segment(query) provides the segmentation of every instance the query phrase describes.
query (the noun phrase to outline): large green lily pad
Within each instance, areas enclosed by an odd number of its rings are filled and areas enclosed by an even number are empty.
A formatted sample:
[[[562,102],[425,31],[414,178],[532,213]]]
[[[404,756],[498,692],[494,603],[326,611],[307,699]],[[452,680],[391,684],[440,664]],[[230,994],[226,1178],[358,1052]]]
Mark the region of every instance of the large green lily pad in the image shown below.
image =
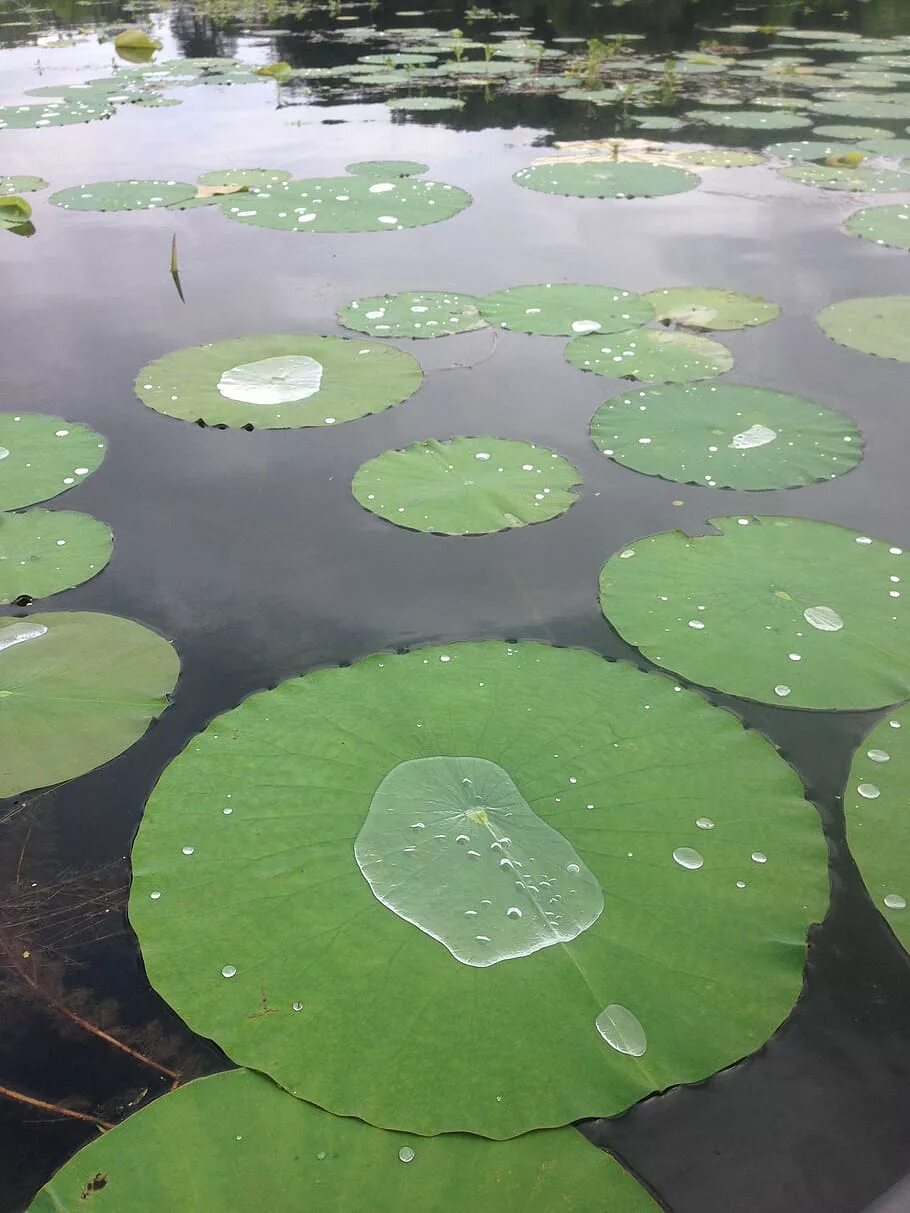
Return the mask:
[[[487,322],[480,313],[478,300],[475,296],[446,292],[414,291],[356,299],[339,312],[338,321],[346,328],[380,337],[431,338],[472,331],[487,327]]]
[[[827,900],[826,851],[819,823],[796,776],[760,735],[669,680],[577,650],[486,642],[379,654],[343,669],[322,669],[255,696],[210,724],[166,770],[148,803],[132,853],[131,915],[151,983],[193,1029],[216,1040],[236,1062],[264,1070],[289,1090],[334,1112],[423,1134],[463,1130],[499,1139],[589,1116],[615,1114],[653,1091],[702,1078],[760,1046],[788,1014],[801,989],[807,925],[823,916]],[[387,811],[396,831],[404,821],[413,870],[385,903],[363,834],[370,816]],[[475,943],[519,953],[482,966],[447,946],[463,933],[462,917],[476,922]],[[535,951],[511,947],[513,925],[533,917],[543,935]],[[562,905],[581,932],[556,946],[561,920]],[[474,863],[482,865],[491,890],[477,901]],[[423,917],[441,899],[459,922]],[[604,909],[592,922],[593,880],[602,892]],[[559,867],[549,861],[568,845],[577,857]],[[527,1055],[514,1041],[534,1041],[534,1065]],[[407,764],[427,760],[430,778]]]
[[[910,362],[910,295],[890,295],[879,297],[859,297],[830,305],[821,311],[816,319],[823,332],[831,339],[849,348],[881,357],[895,359],[902,362]]]
[[[0,510],[16,509],[52,498],[72,487],[98,468],[104,457],[106,444],[101,436],[87,427],[53,416],[29,413],[0,413]]]
[[[750,516],[711,519],[720,534],[692,538],[677,530],[640,539],[605,564],[600,577],[601,609],[618,632],[652,661],[696,683],[749,699],[796,708],[859,710],[885,706],[910,696],[910,643],[905,602],[892,578],[901,576],[906,562],[900,548],[835,525],[795,518]]]
[[[132,180],[126,181],[92,183],[61,190],[51,195],[49,202],[64,209],[87,211],[123,211],[164,208],[191,198],[196,194],[196,186],[171,180]]]
[[[861,167],[852,168],[812,164],[798,164],[779,169],[780,176],[796,181],[801,184],[827,190],[840,190],[861,193],[902,192],[910,191],[910,174],[892,170]]]
[[[905,949],[910,952],[910,826],[906,809],[910,798],[910,708],[906,705],[880,721],[857,750],[847,783],[844,800],[848,843],[874,902]]]
[[[267,428],[289,428],[333,425],[378,412],[408,399],[422,383],[422,370],[415,358],[393,347],[361,339],[293,334],[282,334],[233,339],[177,351],[147,364],[139,373],[134,386],[138,396],[149,407],[173,417],[215,425]]]
[[[621,288],[593,285],[546,283],[538,285],[513,287],[483,297],[479,304],[482,314],[491,323],[510,330],[534,334],[570,336],[593,333],[613,333],[641,326],[654,317],[653,307],[639,296]]]
[[[74,778],[103,764],[131,746],[167,706],[179,672],[179,658],[168,640],[140,624],[112,615],[87,612],[60,612],[0,620],[0,798]]]
[[[674,481],[745,490],[772,489],[801,486],[844,474],[861,462],[864,442],[855,424],[844,415],[803,398],[767,389],[714,383],[674,385],[621,394],[603,404],[592,419],[591,434],[596,446],[617,462],[641,472]]]
[[[565,357],[573,366],[609,377],[658,382],[686,382],[713,377],[729,371],[734,363],[733,356],[726,347],[710,339],[687,332],[641,329],[606,337],[596,334],[576,337],[565,347]]]
[[[777,110],[738,110],[723,109],[719,110],[700,110],[687,112],[685,116],[690,122],[718,127],[753,130],[782,130],[804,128],[812,125],[811,120],[801,115]]]
[[[0,129],[38,129],[86,122],[110,117],[114,111],[110,107],[105,97],[95,97],[84,101],[52,101],[39,105],[17,105],[0,107]]]
[[[643,297],[652,305],[659,321],[697,330],[721,330],[728,331],[766,324],[780,315],[780,306],[762,297],[716,288],[694,286],[653,290]]]
[[[910,204],[902,203],[896,205],[863,209],[855,212],[849,216],[845,223],[846,230],[856,235],[882,245],[910,251]]]
[[[425,225],[449,219],[471,204],[471,195],[455,186],[401,175],[396,161],[385,179],[377,173],[360,171],[347,176],[287,181],[243,198],[227,197],[222,201],[222,210],[230,218],[243,223],[287,231],[340,232],[397,230]]]
[[[82,1149],[57,1172],[30,1204],[30,1213],[82,1213],[87,1202],[102,1213],[159,1213],[164,1209],[189,1212],[188,1198],[198,1213],[220,1209],[249,1213],[290,1208],[316,1213],[375,1213],[379,1206],[403,1213],[496,1211],[503,1213],[657,1213],[657,1206],[641,1185],[611,1156],[589,1144],[574,1127],[538,1132],[497,1144],[464,1134],[423,1138],[380,1130],[357,1120],[334,1117],[308,1103],[291,1098],[265,1076],[241,1069],[197,1079],[158,1099]]]
[[[579,162],[566,160],[543,163],[519,170],[513,178],[517,184],[540,192],[587,198],[649,198],[680,193],[696,188],[700,180],[697,175],[681,168],[628,161],[590,160]]]
[[[522,442],[486,437],[457,437],[447,440],[425,440],[401,450],[388,451],[360,466],[351,485],[356,500],[369,511],[408,529],[450,535],[485,534],[548,520],[565,512],[578,499],[573,489],[582,480],[579,472],[569,462],[552,451]]]
[[[112,553],[113,535],[106,524],[88,515],[69,511],[51,511],[36,508],[20,513],[0,513],[0,604],[10,603],[20,598],[40,599],[88,581],[105,567]]]

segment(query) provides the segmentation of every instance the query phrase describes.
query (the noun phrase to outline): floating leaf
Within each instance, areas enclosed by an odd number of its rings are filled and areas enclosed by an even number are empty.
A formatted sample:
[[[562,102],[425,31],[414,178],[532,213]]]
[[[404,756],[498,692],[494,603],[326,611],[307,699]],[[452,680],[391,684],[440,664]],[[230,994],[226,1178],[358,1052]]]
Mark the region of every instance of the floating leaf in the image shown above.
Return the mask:
[[[866,126],[841,124],[814,127],[813,134],[825,139],[846,140],[875,140],[882,141],[894,138],[894,134],[886,129]]]
[[[362,64],[386,66],[412,66],[433,64],[438,57],[437,53],[428,54],[408,52],[390,52],[384,53],[369,54],[358,57],[358,62]]]
[[[906,705],[879,722],[856,752],[847,783],[844,800],[848,844],[861,872],[872,900],[906,950],[910,953],[910,880],[910,833],[907,822],[907,805],[910,798],[910,710]]]
[[[581,480],[580,473],[566,460],[549,450],[526,443],[487,437],[458,437],[443,441],[428,439],[398,451],[387,451],[363,464],[355,475],[352,487],[355,498],[363,507],[398,525],[414,530],[450,535],[485,534],[551,519],[565,512],[577,499],[573,489]]]
[[[391,110],[423,112],[463,109],[465,105],[465,101],[454,97],[427,95],[392,99],[385,102],[387,106]]]
[[[76,777],[112,759],[133,744],[165,708],[179,672],[179,658],[166,639],[135,622],[112,615],[87,612],[56,612],[0,621],[0,676],[3,688],[0,698],[0,798]]]
[[[845,92],[812,102],[812,106],[814,113],[847,118],[866,118],[878,121],[906,121],[910,116],[910,97],[880,97],[873,94]]]
[[[113,536],[106,524],[86,514],[67,511],[51,511],[35,508],[21,513],[0,513],[0,605],[13,602],[20,598],[41,599],[80,584],[92,578],[107,565],[112,552]],[[0,629],[7,622],[2,619]]]
[[[656,382],[686,382],[713,377],[729,371],[734,365],[733,355],[726,347],[705,337],[679,331],[640,329],[605,338],[600,333],[576,337],[566,345],[565,358],[576,367],[610,377]]]
[[[778,170],[781,176],[815,188],[867,193],[910,191],[910,174],[891,170],[859,167],[804,164],[791,166]]]
[[[538,164],[519,170],[513,178],[517,184],[540,192],[590,198],[608,198],[657,197],[693,190],[699,183],[698,176],[683,169],[670,166],[639,163],[629,161],[589,160],[578,162],[563,160]]]
[[[96,101],[60,102],[51,101],[43,105],[17,105],[0,107],[0,129],[34,129],[93,121],[110,117],[114,111],[108,105],[105,98]]]
[[[185,1208],[189,1188],[198,1210],[230,1209],[234,1213],[259,1213],[292,1205],[316,1213],[343,1209],[347,1213],[375,1213],[378,1192],[384,1207],[410,1211],[435,1209],[463,1213],[495,1209],[500,1213],[606,1213],[657,1213],[657,1206],[645,1190],[613,1157],[589,1144],[575,1128],[545,1130],[497,1144],[464,1134],[422,1138],[380,1130],[357,1120],[334,1117],[306,1102],[294,1100],[264,1076],[241,1069],[201,1078],[160,1097],[84,1147],[60,1169],[30,1204],[30,1213],[82,1213],[87,1199],[102,1212],[127,1208],[133,1213]]]
[[[153,51],[161,49],[161,42],[153,38],[141,28],[131,28],[118,33],[114,40],[114,46],[117,51],[128,50]]]
[[[850,145],[820,140],[800,140],[792,142],[782,142],[769,145],[764,148],[765,154],[777,160],[804,161],[821,161],[833,156],[849,153],[852,149]]]
[[[860,297],[833,304],[821,311],[816,318],[821,329],[829,338],[849,348],[881,357],[895,359],[902,362],[910,362],[910,295],[890,295],[879,297]]]
[[[623,289],[605,286],[548,283],[510,288],[483,297],[480,301],[481,312],[490,323],[509,330],[535,334],[569,336],[593,333],[612,333],[638,327],[653,319],[653,308],[639,296]]]
[[[253,69],[256,75],[269,77],[281,81],[288,80],[292,74],[292,67],[286,62],[280,61],[267,65],[263,65]]]
[[[500,1139],[587,1116],[614,1114],[653,1091],[702,1078],[758,1047],[785,1018],[801,990],[807,925],[823,916],[827,900],[826,849],[818,819],[796,776],[761,736],[671,681],[580,650],[487,642],[378,654],[348,668],[322,669],[255,696],[211,724],[166,770],[148,803],[133,850],[130,913],[152,985],[196,1031],[215,1039],[236,1062],[266,1071],[289,1090],[336,1113],[425,1134],[462,1130]],[[459,959],[429,931],[422,907],[445,898],[453,914],[473,919],[494,950],[524,914],[561,925],[561,905],[589,920],[593,879],[603,893],[604,911],[574,939],[534,951],[482,967]],[[413,791],[407,843],[415,862],[400,895],[420,895],[411,921],[377,898],[354,853],[378,790],[393,771],[400,796],[388,802],[399,817]],[[599,1017],[619,1004],[637,1021],[647,1047],[628,1049]],[[419,792],[406,763],[433,759],[432,796]],[[473,863],[489,874],[489,894],[474,903]],[[566,845],[579,857],[557,868],[547,860]],[[534,1065],[528,1057],[515,1041],[534,1041]]]
[[[94,471],[103,461],[106,445],[102,437],[87,427],[50,415],[0,413],[0,510],[16,509],[55,497]]]
[[[811,120],[800,115],[786,112],[761,110],[708,110],[690,111],[685,114],[686,118],[693,123],[730,128],[756,130],[782,130],[808,127],[812,125]]]
[[[690,538],[678,530],[637,540],[627,551],[634,559],[613,556],[602,569],[600,584],[602,610],[621,635],[656,663],[696,683],[749,699],[796,708],[858,710],[886,706],[910,695],[910,649],[906,612],[892,579],[904,570],[901,549],[835,525],[794,518],[766,517],[729,517],[710,520],[722,534]]]
[[[857,211],[848,217],[845,223],[846,230],[856,235],[872,241],[878,244],[910,251],[910,204],[903,203],[890,206],[869,208]]]
[[[0,178],[0,199],[4,196],[39,191],[47,188],[48,183],[38,176],[9,176]]]
[[[357,162],[347,165],[345,171],[350,174],[357,176],[364,176],[380,180],[389,178],[408,177],[416,175],[421,175],[429,171],[428,166],[420,162],[412,161],[367,161]]]
[[[84,211],[125,211],[162,208],[190,199],[196,194],[196,187],[190,184],[166,180],[131,180],[125,181],[91,183],[62,190],[51,195],[49,202],[65,209]]]
[[[16,227],[28,222],[31,215],[31,205],[24,199],[15,195],[0,195],[0,230]]]
[[[291,173],[279,170],[235,168],[209,171],[196,178],[199,185],[212,187],[233,185],[249,189],[263,188],[291,180]]]
[[[284,428],[332,425],[381,411],[405,400],[422,384],[420,363],[403,351],[373,342],[329,336],[282,334],[239,338],[177,351],[147,364],[138,374],[134,388],[145,405],[169,416],[214,425]]]
[[[592,419],[591,434],[596,446],[617,462],[641,472],[674,481],[745,490],[794,487],[840,476],[861,462],[864,442],[853,422],[844,415],[802,398],[771,390],[728,384],[688,384],[624,393],[603,404]]]
[[[857,146],[862,150],[874,156],[900,159],[910,157],[910,139],[890,137],[890,140],[874,139],[862,142]]]
[[[476,297],[448,292],[404,292],[395,294],[363,298],[355,300],[339,312],[338,320],[344,327],[379,337],[431,338],[472,331],[488,326],[481,314]]]
[[[738,149],[730,149],[710,148],[683,151],[678,154],[678,160],[682,163],[700,167],[717,167],[726,168],[756,166],[766,163],[766,158],[761,153]]]
[[[680,287],[651,291],[643,297],[653,306],[659,321],[699,330],[721,330],[728,331],[766,324],[777,318],[780,313],[780,306],[761,297],[711,287]]]

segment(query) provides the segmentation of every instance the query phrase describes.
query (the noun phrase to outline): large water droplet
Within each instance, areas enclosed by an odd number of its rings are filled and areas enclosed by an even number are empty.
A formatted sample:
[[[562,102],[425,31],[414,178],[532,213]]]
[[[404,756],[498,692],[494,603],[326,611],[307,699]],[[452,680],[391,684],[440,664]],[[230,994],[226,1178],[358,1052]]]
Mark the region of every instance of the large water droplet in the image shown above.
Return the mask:
[[[233,965],[229,964],[223,967],[221,971],[224,978],[231,978],[235,976],[237,972],[237,968]]]
[[[399,1159],[404,1163],[409,1163],[413,1161],[415,1157],[415,1152],[410,1146],[404,1146],[399,1150],[398,1155]]]
[[[715,824],[712,819],[705,817],[698,817],[695,823],[699,829],[708,830],[715,828]]]
[[[0,652],[22,643],[36,639],[46,634],[48,630],[46,626],[29,624],[28,621],[17,621],[0,628]]]
[[[906,899],[902,896],[896,893],[892,893],[885,896],[883,900],[886,907],[890,909],[899,910],[905,909],[907,905]]]
[[[675,862],[685,869],[692,870],[696,870],[701,868],[704,863],[704,858],[697,850],[687,847],[679,847],[674,850],[672,856]]]
[[[805,620],[814,628],[821,631],[834,632],[841,630],[844,626],[844,621],[836,611],[826,606],[814,606],[806,609],[803,613]]]
[[[273,405],[306,399],[320,391],[323,369],[322,364],[309,356],[296,355],[267,358],[233,367],[222,374],[217,385],[219,393],[228,399],[256,405]]]
[[[862,783],[858,785],[857,790],[861,797],[871,799],[880,797],[880,789],[875,785],[871,783]]]
[[[763,864],[767,862],[767,857],[763,852],[756,851],[751,854],[752,861],[758,864]]]
[[[647,1040],[645,1029],[635,1015],[623,1005],[614,1003],[607,1006],[595,1019],[595,1025],[599,1033],[608,1044],[618,1052],[639,1058],[646,1052]]]
[[[870,749],[867,753],[867,757],[872,761],[878,763],[887,763],[890,759],[890,754],[884,750],[878,749]]]
[[[733,449],[742,450],[754,448],[769,444],[777,438],[777,431],[760,424],[755,424],[748,429],[734,435],[729,447]]]

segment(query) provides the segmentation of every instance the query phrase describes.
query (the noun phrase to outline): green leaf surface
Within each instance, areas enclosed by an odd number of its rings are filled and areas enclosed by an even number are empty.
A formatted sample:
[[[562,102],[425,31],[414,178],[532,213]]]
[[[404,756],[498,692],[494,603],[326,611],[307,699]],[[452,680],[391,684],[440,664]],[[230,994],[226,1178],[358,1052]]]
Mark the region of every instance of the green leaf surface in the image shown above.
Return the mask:
[[[38,176],[7,176],[0,178],[0,197],[10,195],[39,191],[47,188],[48,183]]]
[[[896,205],[862,209],[851,214],[845,222],[845,227],[848,232],[881,245],[910,251],[910,204],[901,203]]]
[[[113,534],[106,524],[86,514],[67,511],[51,511],[35,508],[21,513],[0,513],[0,604],[10,603],[22,597],[33,599],[44,598],[89,580],[106,566],[112,553]]]
[[[613,333],[639,327],[653,318],[653,308],[639,296],[622,288],[594,285],[547,283],[536,285],[513,287],[485,296],[479,301],[481,312],[490,323],[509,330],[534,334],[571,336],[592,333]]]
[[[756,130],[783,130],[809,127],[813,124],[809,118],[796,114],[774,110],[769,113],[767,109],[751,110],[695,110],[687,112],[684,116],[693,123],[728,128]]]
[[[587,198],[651,198],[685,192],[698,186],[700,179],[696,174],[670,166],[622,161],[595,160],[578,163],[567,160],[534,165],[520,170],[512,178],[517,184],[540,192]]]
[[[118,50],[133,50],[154,51],[160,49],[162,44],[157,40],[153,38],[145,31],[139,28],[131,28],[118,33],[114,40],[114,47]]]
[[[622,636],[658,665],[675,671],[692,682],[738,696],[788,707],[828,710],[864,710],[899,702],[910,694],[910,639],[906,606],[892,578],[902,575],[906,561],[900,548],[835,525],[796,518],[747,516],[711,519],[720,534],[690,537],[679,531],[647,536],[608,560],[600,575],[602,611]]]
[[[910,191],[910,174],[892,170],[861,167],[833,167],[825,165],[801,164],[786,167],[779,170],[779,176],[819,189],[848,191],[860,193],[905,192]]]
[[[429,112],[464,109],[465,101],[456,97],[436,95],[424,95],[392,99],[386,101],[387,108],[398,111]]]
[[[428,439],[401,450],[388,451],[360,466],[351,485],[356,500],[365,508],[395,524],[414,530],[450,535],[485,534],[548,520],[565,512],[578,499],[573,489],[582,480],[579,472],[569,462],[552,451],[522,442],[486,437],[456,437],[445,441]]]
[[[766,155],[778,160],[799,161],[820,161],[832,156],[841,156],[855,151],[852,145],[823,140],[808,139],[789,142],[780,142],[768,145],[764,149]]]
[[[878,138],[866,140],[859,144],[858,147],[874,156],[898,159],[910,157],[910,139],[902,138],[897,138],[892,134],[889,138],[883,139]]]
[[[195,185],[167,180],[130,180],[124,181],[90,183],[58,191],[50,196],[51,203],[64,209],[84,211],[125,211],[164,208],[192,198],[196,193]]]
[[[845,140],[849,141],[858,140],[873,140],[882,141],[895,138],[894,133],[884,128],[876,128],[862,125],[840,124],[834,124],[814,127],[812,134],[823,139]]]
[[[133,850],[130,913],[151,983],[195,1031],[215,1039],[235,1061],[266,1071],[290,1091],[335,1113],[424,1134],[463,1130],[498,1139],[621,1110],[655,1090],[703,1078],[761,1045],[788,1014],[800,992],[808,924],[822,917],[827,901],[826,850],[818,819],[793,772],[758,733],[662,677],[579,650],[485,642],[379,654],[346,668],[322,669],[250,698],[210,724],[167,769],[150,798]],[[533,816],[556,831],[579,857],[562,871],[522,858],[538,835],[525,812],[508,820],[502,776],[479,789],[497,799],[436,826],[437,800],[412,799],[415,859],[435,842],[446,843],[437,863],[418,865],[433,888],[465,891],[472,850],[500,855],[486,906],[464,900],[458,911],[476,910],[477,934],[495,939],[510,908],[558,910],[584,868],[602,889],[605,910],[573,940],[481,968],[458,960],[444,944],[376,899],[353,850],[381,784],[404,762],[440,758],[457,771],[459,760],[484,760],[502,769]],[[449,777],[444,804],[462,794]],[[516,899],[499,914],[504,884]]]
[[[0,621],[0,798],[76,777],[112,759],[137,741],[166,706],[179,674],[179,658],[168,640],[140,624],[112,615],[87,612],[56,612]]]
[[[716,288],[694,286],[653,290],[643,297],[653,306],[658,321],[698,330],[736,330],[768,323],[778,317],[781,309],[778,305],[761,297]]]
[[[338,313],[339,322],[346,328],[378,337],[431,338],[472,331],[487,327],[487,322],[480,313],[477,297],[451,292],[416,292],[412,291],[356,299]]]
[[[766,157],[758,152],[739,149],[730,149],[710,148],[683,151],[678,154],[677,159],[681,163],[699,167],[711,167],[728,168],[756,166],[766,163]]]
[[[642,329],[605,337],[599,333],[576,337],[565,347],[565,356],[570,363],[580,369],[611,377],[656,382],[686,382],[713,377],[729,371],[734,365],[733,355],[725,346],[705,337],[678,331]]]
[[[30,413],[0,413],[0,510],[16,509],[55,497],[80,481],[96,469],[104,458],[106,443],[100,435],[87,427],[54,416]]]
[[[251,189],[272,186],[291,179],[291,174],[282,170],[229,168],[229,169],[214,170],[201,174],[197,179],[197,184],[205,186],[237,185]]]
[[[421,384],[423,376],[418,360],[393,347],[360,339],[294,334],[280,334],[233,339],[177,351],[149,363],[138,372],[135,391],[145,405],[169,416],[214,425],[287,428],[333,425],[382,411],[409,398]]]
[[[15,105],[0,107],[0,129],[38,129],[87,122],[110,117],[114,111],[109,106],[105,97],[83,101],[50,101],[42,105]]]
[[[487,1213],[657,1213],[657,1206],[644,1189],[614,1158],[588,1143],[574,1127],[533,1133],[497,1144],[463,1134],[423,1138],[380,1130],[357,1120],[334,1117],[308,1103],[293,1099],[264,1076],[242,1069],[201,1078],[159,1098],[83,1148],[58,1171],[30,1204],[30,1213],[82,1213],[86,1207],[114,1213],[191,1213],[225,1210],[237,1213],[300,1209],[310,1213],[376,1213],[379,1207],[402,1213]]]
[[[890,295],[879,297],[860,297],[833,304],[822,310],[816,318],[823,332],[834,341],[849,348],[881,357],[910,363],[910,295]]]
[[[848,843],[873,901],[906,951],[910,952],[910,827],[906,808],[910,800],[910,708],[905,705],[880,721],[856,751],[843,799]]]
[[[900,97],[880,97],[870,93],[848,92],[818,99],[812,105],[813,113],[846,118],[865,118],[877,121],[906,121],[910,116],[910,96]]]
[[[24,199],[15,195],[0,195],[0,229],[6,229],[19,226],[28,222],[31,215],[31,205]]]
[[[771,390],[730,384],[684,384],[624,393],[604,403],[592,419],[591,435],[598,448],[615,461],[643,473],[678,482],[744,490],[774,489],[800,486],[842,475],[857,465],[863,456],[863,440],[855,424],[843,414],[805,399]]]
[[[345,171],[349,174],[368,177],[373,179],[384,180],[391,178],[406,177],[421,175],[429,171],[429,167],[424,163],[413,161],[404,161],[385,160],[381,161],[360,161],[347,165]]]

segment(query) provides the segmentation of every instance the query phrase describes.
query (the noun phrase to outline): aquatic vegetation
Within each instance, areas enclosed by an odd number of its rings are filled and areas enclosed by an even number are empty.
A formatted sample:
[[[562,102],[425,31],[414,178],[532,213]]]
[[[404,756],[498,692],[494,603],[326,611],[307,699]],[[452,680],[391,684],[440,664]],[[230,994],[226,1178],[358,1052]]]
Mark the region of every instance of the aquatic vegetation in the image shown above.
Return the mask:
[[[872,241],[878,244],[910,251],[910,204],[898,204],[892,206],[876,207],[859,210],[850,215],[845,222],[845,229],[850,233]]]
[[[697,187],[699,179],[696,175],[677,167],[622,161],[589,159],[582,161],[567,159],[550,159],[519,170],[513,178],[518,185],[541,192],[587,198],[651,198],[688,191]]]
[[[842,190],[861,193],[900,192],[910,191],[910,173],[862,167],[802,164],[779,169],[780,176],[816,188],[830,190]]]
[[[129,181],[90,183],[61,190],[51,195],[49,201],[54,205],[68,210],[91,211],[125,211],[163,208],[184,202],[196,195],[196,186],[171,180],[131,180]]]
[[[232,339],[168,354],[142,367],[135,382],[136,393],[147,406],[172,417],[214,425],[254,428],[291,428],[335,425],[384,410],[409,398],[420,386],[423,376],[418,361],[396,348],[360,339],[294,334],[281,334]]]
[[[106,448],[104,439],[88,427],[53,416],[34,413],[0,413],[0,510],[19,509],[54,497],[76,484],[96,470],[103,460]]]
[[[582,479],[576,467],[554,452],[528,443],[489,437],[456,437],[444,440],[427,439],[400,450],[387,451],[361,465],[352,481],[353,496],[364,508],[397,525],[414,530],[447,535],[480,535],[545,521],[562,514],[578,500],[574,488]]]
[[[44,598],[88,580],[98,574],[110,560],[114,537],[106,524],[86,514],[33,508],[21,513],[0,513],[0,604]],[[5,623],[0,623],[0,636]]]
[[[133,849],[130,913],[151,982],[171,1006],[239,1063],[263,1070],[295,1095],[345,1116],[424,1134],[462,1130],[499,1139],[593,1115],[611,1115],[655,1090],[710,1074],[765,1041],[790,1010],[801,988],[806,928],[824,914],[827,899],[826,850],[818,819],[793,771],[761,736],[671,681],[582,651],[529,643],[484,642],[377,654],[348,668],[319,670],[257,695],[211,723],[166,770],[149,800]],[[372,819],[377,813],[398,836],[390,859],[402,877],[394,889],[374,882]],[[468,920],[484,956],[457,950]],[[512,1039],[536,1041],[532,1079],[524,1052],[507,1046]],[[581,932],[556,947],[546,943],[570,922]],[[440,1034],[433,1006],[445,1007],[446,1032]],[[427,1014],[402,1016],[402,1005],[427,1006]]]
[[[552,1213],[570,1192],[572,1213],[599,1213],[608,1206],[626,1213],[657,1213],[658,1207],[642,1186],[611,1156],[591,1145],[573,1128],[545,1130],[498,1144],[465,1135],[425,1138],[389,1132],[356,1120],[334,1117],[310,1104],[293,1100],[267,1078],[244,1069],[201,1078],[161,1098],[86,1146],[59,1170],[30,1204],[30,1213],[78,1213],[86,1200],[113,1208],[105,1193],[135,1213],[181,1208],[189,1183],[201,1208],[229,1208],[236,1213],[257,1213],[265,1208],[281,1208],[290,1193],[313,1209],[344,1208],[347,1213],[375,1213],[377,1196],[401,1209],[443,1208],[449,1213],[475,1213],[479,1209],[518,1207],[506,1193],[515,1193],[523,1213]],[[159,1166],[161,1142],[181,1143],[180,1157],[191,1161],[187,1169],[176,1156],[168,1168]]]
[[[745,150],[708,148],[678,152],[678,162],[696,167],[716,168],[728,168],[749,167],[766,164],[766,157],[760,153]]]
[[[591,435],[598,448],[615,461],[643,473],[678,482],[744,490],[775,489],[800,486],[842,475],[857,465],[863,456],[863,440],[855,424],[842,414],[799,397],[767,389],[728,384],[703,384],[675,385],[619,394],[600,407],[592,420]]]
[[[648,293],[643,297],[653,308],[658,321],[700,331],[719,330],[728,331],[763,325],[776,319],[780,314],[780,305],[757,296],[716,288],[694,286],[658,289]]]
[[[596,333],[575,337],[565,348],[565,359],[580,369],[613,378],[669,383],[681,383],[718,376],[732,369],[734,362],[732,353],[723,345],[705,337],[686,332],[667,330],[639,329],[605,337]]]
[[[851,349],[904,362],[910,362],[910,295],[890,295],[877,297],[860,297],[833,304],[821,311],[816,318],[823,332],[834,341]]]
[[[691,123],[721,127],[754,130],[782,130],[809,127],[812,123],[810,119],[801,115],[777,111],[768,112],[764,110],[695,110],[687,112],[685,116]]]
[[[48,102],[42,105],[15,105],[0,107],[0,130],[9,129],[38,129],[92,121],[111,117],[114,111],[102,97],[96,101]]]
[[[14,194],[0,194],[0,231],[18,227],[28,222],[31,215],[31,205],[24,199]]]
[[[122,31],[114,37],[114,47],[119,52],[128,51],[153,52],[161,49],[162,43],[158,40],[153,38],[142,29],[133,27]]]
[[[613,333],[639,327],[653,318],[654,308],[640,296],[621,288],[593,285],[546,283],[537,285],[513,287],[482,297],[479,301],[480,312],[489,323],[508,330],[550,336],[574,336],[593,333]]]
[[[396,111],[406,111],[423,112],[464,109],[465,102],[459,98],[446,96],[421,95],[388,100],[386,103],[389,108]]]
[[[179,659],[169,641],[136,622],[113,615],[88,612],[56,612],[0,621],[0,660],[4,689],[0,719],[0,796],[7,797],[76,777],[110,760],[133,744],[167,706],[179,672]]]
[[[338,320],[344,327],[378,337],[432,338],[473,331],[487,327],[487,321],[481,314],[478,299],[474,296],[449,292],[410,291],[355,300],[339,311]]]
[[[2,205],[2,199],[7,196],[40,191],[48,187],[48,183],[38,176],[10,176],[4,177],[0,176],[0,205]]]
[[[691,537],[677,530],[640,539],[606,562],[600,577],[601,608],[612,625],[650,660],[700,685],[764,703],[823,710],[864,710],[900,702],[910,694],[910,665],[907,618],[898,584],[906,564],[901,548],[836,525],[789,517],[733,517],[710,519],[719,534]]]

